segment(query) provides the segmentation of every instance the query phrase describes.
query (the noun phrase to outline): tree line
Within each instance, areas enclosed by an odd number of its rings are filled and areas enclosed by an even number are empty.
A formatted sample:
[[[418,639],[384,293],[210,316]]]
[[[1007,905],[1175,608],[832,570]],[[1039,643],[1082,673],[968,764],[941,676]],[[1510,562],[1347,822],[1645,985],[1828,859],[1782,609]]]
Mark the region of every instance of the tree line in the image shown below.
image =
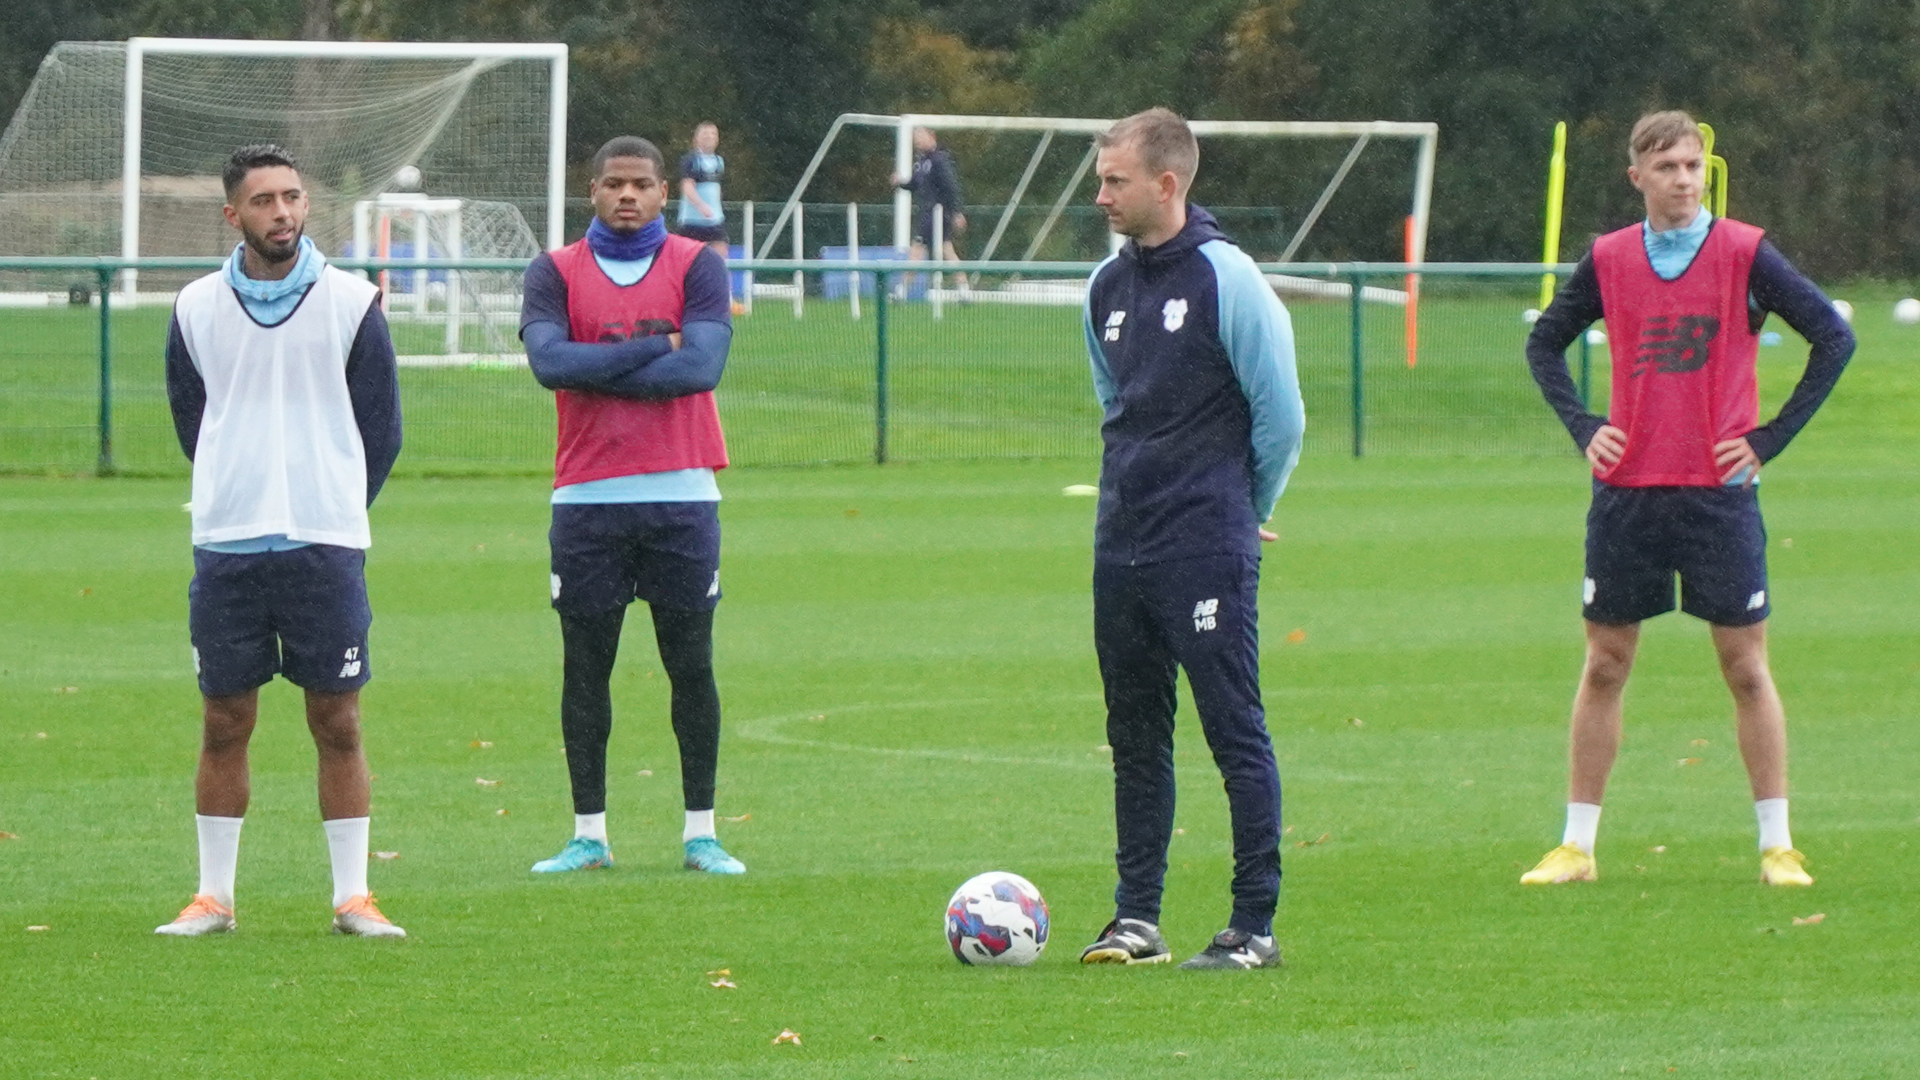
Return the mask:
[[[1537,260],[1552,124],[1570,122],[1564,256],[1574,258],[1596,234],[1636,219],[1639,201],[1624,179],[1626,131],[1642,110],[1680,106],[1713,123],[1732,172],[1732,213],[1766,227],[1789,256],[1819,276],[1920,275],[1920,0],[1186,0],[599,0],[0,0],[0,116],[9,116],[53,42],[151,35],[417,40],[559,40],[571,45],[570,156],[582,163],[606,137],[634,131],[679,148],[696,121],[713,119],[724,131],[730,197],[783,198],[836,114],[852,110],[1117,115],[1162,103],[1197,119],[1431,119],[1441,130],[1429,258],[1452,260]],[[1345,146],[1209,146],[1196,199],[1228,205],[1302,205],[1336,167]],[[1396,250],[1411,169],[1383,147],[1329,210],[1316,258],[1373,257]],[[819,183],[838,198],[883,199],[890,167],[878,142],[837,157]],[[960,153],[973,202],[1005,198],[1020,156],[980,144],[980,162]]]

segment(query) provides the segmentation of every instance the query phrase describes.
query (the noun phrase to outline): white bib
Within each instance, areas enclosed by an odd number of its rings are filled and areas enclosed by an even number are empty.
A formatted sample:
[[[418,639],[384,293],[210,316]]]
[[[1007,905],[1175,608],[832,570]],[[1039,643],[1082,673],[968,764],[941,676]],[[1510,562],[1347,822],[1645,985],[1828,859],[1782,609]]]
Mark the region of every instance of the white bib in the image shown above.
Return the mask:
[[[366,507],[366,457],[346,384],[346,364],[360,327],[379,291],[372,283],[329,265],[286,321],[268,328],[253,320],[220,271],[197,280],[180,291],[174,312],[188,352],[206,387],[207,402],[198,437],[192,476],[192,541],[197,545],[284,534],[292,540],[365,549],[371,544]]]

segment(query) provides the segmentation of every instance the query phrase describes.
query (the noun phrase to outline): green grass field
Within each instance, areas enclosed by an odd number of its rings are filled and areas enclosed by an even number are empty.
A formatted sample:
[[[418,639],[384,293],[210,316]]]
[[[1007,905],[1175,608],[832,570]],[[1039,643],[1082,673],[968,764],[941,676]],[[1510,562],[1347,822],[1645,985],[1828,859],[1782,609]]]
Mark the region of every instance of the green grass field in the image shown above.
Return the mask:
[[[1768,475],[1776,669],[1793,723],[1795,836],[1820,882],[1809,892],[1760,889],[1749,799],[1704,627],[1676,616],[1650,624],[1603,830],[1598,884],[1525,892],[1516,877],[1560,836],[1566,709],[1579,663],[1578,589],[1585,480],[1573,455],[1344,457],[1337,412],[1283,502],[1263,584],[1265,694],[1287,792],[1281,971],[1218,975],[1080,967],[1073,957],[1110,916],[1112,823],[1088,592],[1092,501],[1060,494],[1095,477],[1095,458],[736,470],[725,476],[726,586],[716,645],[724,705],[721,836],[752,868],[743,880],[696,879],[678,869],[679,804],[665,687],[641,619],[617,676],[610,816],[618,868],[556,881],[526,873],[567,837],[569,816],[557,721],[558,633],[546,601],[545,485],[539,476],[395,480],[376,507],[369,573],[376,614],[366,715],[375,794],[373,887],[411,939],[380,943],[327,936],[327,870],[297,692],[280,682],[266,690],[240,874],[240,933],[220,940],[155,939],[195,883],[191,788],[198,705],[185,639],[186,479],[0,479],[0,831],[0,1077],[1117,1077],[1886,1077],[1920,1060],[1919,881],[1920,478],[1911,465],[1920,376],[1892,329],[1863,327],[1863,352],[1825,412]],[[1230,859],[1221,787],[1183,701],[1180,808],[1164,926],[1178,953],[1197,951],[1226,918]],[[1054,944],[1030,970],[964,969],[946,951],[939,920],[951,888],[985,869],[1013,869],[1040,884],[1053,908]],[[1763,354],[1769,408],[1797,374],[1786,349]],[[725,967],[738,989],[709,988]]]

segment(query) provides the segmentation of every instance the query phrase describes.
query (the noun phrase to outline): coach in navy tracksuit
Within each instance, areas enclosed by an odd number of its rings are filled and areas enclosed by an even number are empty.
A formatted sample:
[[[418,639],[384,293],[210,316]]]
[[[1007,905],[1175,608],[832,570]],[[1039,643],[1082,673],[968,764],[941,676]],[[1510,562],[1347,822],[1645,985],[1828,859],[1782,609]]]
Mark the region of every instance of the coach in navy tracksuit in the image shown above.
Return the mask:
[[[1261,541],[1276,538],[1262,529],[1297,459],[1304,422],[1289,316],[1250,258],[1227,239],[1210,215],[1184,201],[1198,165],[1198,146],[1184,120],[1163,108],[1123,119],[1099,139],[1100,205],[1128,244],[1092,274],[1085,317],[1094,384],[1105,413],[1094,575],[1095,639],[1105,691],[1114,770],[1119,880],[1115,919],[1081,958],[1088,963],[1157,963],[1172,957],[1157,928],[1175,805],[1173,742],[1176,667],[1186,671],[1209,746],[1225,780],[1234,837],[1233,911],[1228,927],[1184,967],[1240,969],[1279,963],[1271,929],[1279,888],[1280,782],[1265,723],[1258,678],[1257,600]]]

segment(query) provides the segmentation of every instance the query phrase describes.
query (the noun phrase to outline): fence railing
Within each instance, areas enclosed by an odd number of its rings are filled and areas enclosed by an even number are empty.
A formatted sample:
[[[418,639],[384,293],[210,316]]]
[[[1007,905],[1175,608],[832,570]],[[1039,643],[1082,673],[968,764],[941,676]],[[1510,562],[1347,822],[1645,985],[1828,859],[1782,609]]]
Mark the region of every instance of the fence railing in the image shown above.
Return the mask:
[[[1090,388],[1081,319],[1085,279],[1096,263],[914,262],[869,258],[737,261],[730,266],[740,307],[728,372],[717,394],[736,464],[992,457],[1095,457],[1100,417]],[[1289,264],[1262,266],[1292,312],[1312,449],[1350,453],[1565,453],[1570,446],[1527,376],[1522,349],[1542,271],[1538,264]],[[121,271],[139,269],[143,287],[170,274],[181,281],[221,266],[220,258],[129,260],[90,258],[0,258],[0,472],[166,473],[186,470],[166,410],[163,359],[169,304],[149,293],[132,305],[116,288]],[[389,321],[400,353],[408,443],[400,468],[424,473],[537,472],[551,463],[552,401],[525,370],[516,335],[522,260],[335,260],[335,265],[389,281]],[[1584,396],[1603,357],[1581,340],[1574,363]]]

